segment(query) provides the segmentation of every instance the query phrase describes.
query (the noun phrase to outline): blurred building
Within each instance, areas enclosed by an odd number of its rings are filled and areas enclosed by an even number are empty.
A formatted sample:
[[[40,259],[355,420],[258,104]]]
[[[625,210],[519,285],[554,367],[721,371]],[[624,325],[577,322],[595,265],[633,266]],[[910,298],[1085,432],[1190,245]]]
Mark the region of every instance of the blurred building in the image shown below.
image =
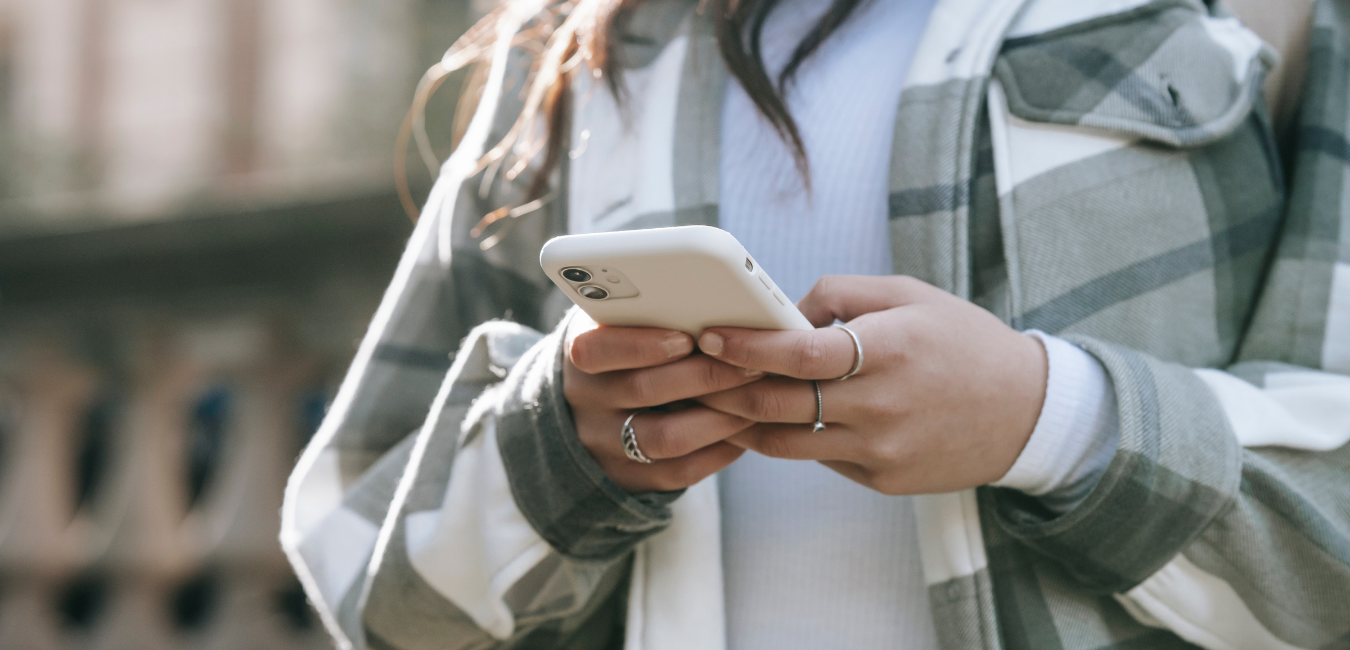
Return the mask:
[[[276,544],[282,488],[289,468],[318,421],[382,292],[411,227],[393,191],[392,142],[419,76],[485,7],[465,0],[0,0],[0,649],[329,648]],[[433,140],[453,109],[450,96],[432,106]],[[424,169],[412,184],[420,200],[429,180]]]

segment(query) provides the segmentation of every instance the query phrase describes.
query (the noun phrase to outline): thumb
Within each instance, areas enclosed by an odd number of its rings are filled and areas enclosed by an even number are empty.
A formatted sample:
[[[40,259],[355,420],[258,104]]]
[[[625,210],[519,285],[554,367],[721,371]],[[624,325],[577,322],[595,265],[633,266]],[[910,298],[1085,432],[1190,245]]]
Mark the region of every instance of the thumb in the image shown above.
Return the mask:
[[[814,326],[823,327],[836,321],[849,322],[862,315],[929,300],[945,293],[933,286],[908,276],[837,276],[823,276],[797,305],[799,309]]]

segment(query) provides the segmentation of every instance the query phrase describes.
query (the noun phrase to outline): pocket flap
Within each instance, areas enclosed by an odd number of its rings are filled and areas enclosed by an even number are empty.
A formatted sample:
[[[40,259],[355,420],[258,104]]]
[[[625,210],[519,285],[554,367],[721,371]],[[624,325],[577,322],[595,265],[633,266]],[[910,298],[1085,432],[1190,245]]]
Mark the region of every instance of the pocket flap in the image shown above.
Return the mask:
[[[1273,50],[1233,18],[1211,17],[1194,4],[1180,0],[1162,0],[1131,10],[1043,33],[1006,40],[993,72],[1004,88],[1012,115],[1031,121],[1079,126],[1183,148],[1206,144],[1225,137],[1246,119],[1261,97],[1261,85],[1277,57]]]

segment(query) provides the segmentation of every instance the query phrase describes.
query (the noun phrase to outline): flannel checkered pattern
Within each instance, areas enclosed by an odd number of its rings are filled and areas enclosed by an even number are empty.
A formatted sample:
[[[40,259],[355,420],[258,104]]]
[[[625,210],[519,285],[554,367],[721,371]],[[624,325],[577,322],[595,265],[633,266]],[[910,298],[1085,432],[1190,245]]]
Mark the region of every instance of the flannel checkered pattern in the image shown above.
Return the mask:
[[[1350,1],[1319,1],[1300,121],[1286,169],[1259,98],[1267,52],[1199,0],[1075,2],[1104,8],[1065,25],[1045,24],[1060,0],[940,0],[917,56],[896,119],[889,199],[896,270],[977,302],[1015,327],[1057,332],[1098,357],[1112,378],[1120,407],[1120,447],[1101,482],[1081,506],[1056,518],[1020,492],[985,488],[963,498],[977,506],[975,564],[945,573],[924,566],[943,648],[1350,647],[1350,446],[1311,450],[1243,445],[1244,430],[1212,376],[1240,377],[1250,390],[1313,384],[1344,393],[1350,366],[1350,142]],[[628,495],[607,480],[577,441],[561,386],[561,321],[567,303],[542,274],[536,260],[541,244],[587,215],[569,214],[567,167],[555,178],[558,199],[511,221],[497,245],[485,248],[468,232],[488,211],[523,202],[526,180],[473,169],[485,143],[497,142],[514,121],[532,59],[508,37],[529,17],[506,14],[479,113],[446,168],[343,387],[288,487],[282,540],[310,596],[341,646],[380,648],[646,648],[624,627],[634,547],[668,527],[683,502],[674,494]],[[679,92],[662,145],[670,151],[670,193],[661,201],[633,200],[606,222],[627,228],[717,222],[717,116],[725,77],[708,17],[690,11],[692,0],[651,0],[634,15],[620,58],[634,73],[679,54]],[[1220,581],[1248,635],[1235,641],[1195,625],[1168,580],[1197,575]]]

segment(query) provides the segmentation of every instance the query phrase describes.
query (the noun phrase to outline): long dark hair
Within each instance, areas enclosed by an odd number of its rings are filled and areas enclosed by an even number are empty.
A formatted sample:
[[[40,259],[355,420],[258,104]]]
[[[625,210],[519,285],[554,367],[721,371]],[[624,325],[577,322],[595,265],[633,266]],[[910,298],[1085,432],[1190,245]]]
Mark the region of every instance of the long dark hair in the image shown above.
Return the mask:
[[[612,93],[622,100],[621,68],[616,53],[618,38],[631,14],[643,0],[567,0],[548,2],[515,38],[512,44],[532,49],[538,56],[521,116],[509,133],[483,156],[479,166],[512,179],[534,166],[526,203],[538,202],[546,195],[550,176],[561,159],[570,113],[568,92],[571,76],[584,60],[592,71],[597,69]],[[739,81],[757,108],[790,147],[804,180],[808,178],[809,165],[799,130],[785,104],[784,93],[800,66],[865,0],[834,0],[829,8],[795,48],[787,64],[774,80],[768,73],[762,56],[761,39],[766,19],[781,0],[700,0],[697,12],[711,12],[716,19],[718,45],[729,72]],[[418,85],[411,108],[400,131],[395,160],[401,200],[410,216],[416,219],[417,209],[408,190],[404,169],[408,139],[413,139],[433,176],[439,164],[431,153],[423,122],[423,112],[430,96],[452,70],[478,63],[456,112],[455,141],[461,137],[480,95],[486,66],[482,65],[495,44],[498,22],[511,7],[504,5],[483,18],[452,46],[442,61],[431,68]],[[479,233],[493,222],[519,211],[519,206],[505,206],[484,218],[475,231]],[[522,143],[521,137],[540,116],[545,126],[541,140]]]

